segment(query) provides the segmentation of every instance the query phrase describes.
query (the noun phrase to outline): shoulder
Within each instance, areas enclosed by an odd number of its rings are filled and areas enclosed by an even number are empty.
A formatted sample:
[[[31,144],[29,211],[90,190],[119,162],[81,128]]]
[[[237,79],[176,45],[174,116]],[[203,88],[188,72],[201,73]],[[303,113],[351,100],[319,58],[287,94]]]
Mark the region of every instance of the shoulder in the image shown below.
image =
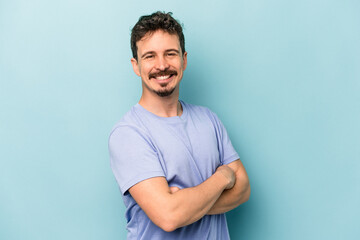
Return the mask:
[[[141,136],[145,138],[147,138],[147,133],[146,129],[143,125],[141,119],[141,118],[136,111],[136,106],[133,106],[113,127],[111,130],[109,138],[111,138],[114,134],[117,135],[136,135]]]

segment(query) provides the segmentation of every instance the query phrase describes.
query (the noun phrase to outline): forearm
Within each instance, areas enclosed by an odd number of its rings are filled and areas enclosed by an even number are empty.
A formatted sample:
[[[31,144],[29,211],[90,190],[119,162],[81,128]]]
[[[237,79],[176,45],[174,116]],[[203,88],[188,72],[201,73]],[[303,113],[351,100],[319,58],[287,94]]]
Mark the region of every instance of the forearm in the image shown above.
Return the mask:
[[[224,177],[218,171],[215,174],[199,185],[195,187],[182,189],[172,194],[172,209],[170,210],[173,220],[176,224],[175,229],[183,226],[188,225],[198,220],[208,213],[213,206],[217,201],[223,192],[226,187],[228,183]]]
[[[224,213],[233,209],[245,202],[249,199],[250,195],[250,188],[249,179],[245,169],[243,165],[239,159],[226,165],[234,171],[236,179],[235,184],[231,189],[224,191],[212,207],[207,214],[211,215],[216,214]]]
[[[238,180],[237,181],[232,189],[226,190],[225,190],[213,205],[207,214],[210,215],[219,214],[227,212],[235,208],[249,199],[250,193],[250,185],[248,179],[244,179],[242,182]]]
[[[172,231],[178,228],[192,223],[198,220],[208,213],[211,208],[221,195],[224,190],[232,188],[235,183],[235,175],[231,168],[227,166],[220,166],[213,175],[202,183],[194,187],[187,188],[180,190],[172,191],[164,177],[155,177],[140,182],[136,184],[129,189],[129,192],[139,205],[145,212],[152,222],[161,228],[165,231]]]

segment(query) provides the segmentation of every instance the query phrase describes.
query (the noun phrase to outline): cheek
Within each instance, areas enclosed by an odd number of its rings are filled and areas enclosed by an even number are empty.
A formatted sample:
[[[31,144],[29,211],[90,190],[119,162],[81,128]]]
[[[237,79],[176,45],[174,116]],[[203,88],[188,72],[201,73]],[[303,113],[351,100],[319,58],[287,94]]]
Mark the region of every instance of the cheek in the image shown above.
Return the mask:
[[[148,67],[150,66],[144,65],[140,68],[140,73],[143,75],[148,75],[150,72],[150,68]]]
[[[173,65],[178,71],[182,71],[183,70],[183,66],[181,62],[177,62],[177,63]]]

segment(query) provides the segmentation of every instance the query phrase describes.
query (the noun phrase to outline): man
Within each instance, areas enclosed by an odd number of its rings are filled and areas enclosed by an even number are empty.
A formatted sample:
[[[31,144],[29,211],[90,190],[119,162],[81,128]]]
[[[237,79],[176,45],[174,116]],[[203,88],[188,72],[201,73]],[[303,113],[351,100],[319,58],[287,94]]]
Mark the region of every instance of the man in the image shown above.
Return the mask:
[[[179,85],[187,65],[187,54],[181,25],[168,13],[156,12],[151,15],[141,17],[132,30],[131,45],[133,56],[131,60],[134,72],[142,79],[142,95],[139,102],[114,126],[109,139],[109,147],[112,169],[121,190],[126,208],[128,239],[215,239],[224,240],[229,239],[225,213],[249,199],[250,188],[247,174],[221,122],[213,112],[206,108],[189,104],[179,100]]]

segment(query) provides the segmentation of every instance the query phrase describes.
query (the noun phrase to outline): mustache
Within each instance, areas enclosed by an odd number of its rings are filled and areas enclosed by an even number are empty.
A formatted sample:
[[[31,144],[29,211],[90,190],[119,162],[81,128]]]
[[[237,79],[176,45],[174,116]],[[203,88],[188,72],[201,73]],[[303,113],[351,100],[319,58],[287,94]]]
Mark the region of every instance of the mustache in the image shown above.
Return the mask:
[[[177,75],[177,71],[173,70],[163,70],[165,71],[161,71],[154,73],[150,73],[149,75],[149,79],[151,78],[155,78],[159,76],[172,75]]]

